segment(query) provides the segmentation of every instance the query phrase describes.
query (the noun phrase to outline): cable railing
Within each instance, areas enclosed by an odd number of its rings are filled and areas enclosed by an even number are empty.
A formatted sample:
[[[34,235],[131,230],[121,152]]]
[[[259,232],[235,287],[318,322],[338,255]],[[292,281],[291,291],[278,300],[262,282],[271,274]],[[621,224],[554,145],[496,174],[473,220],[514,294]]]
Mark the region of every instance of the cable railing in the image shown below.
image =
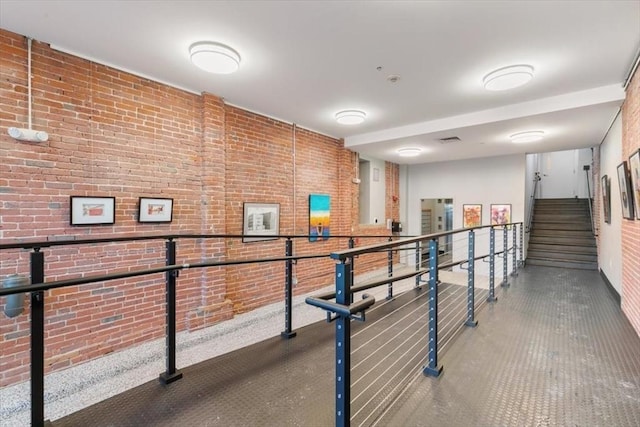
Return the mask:
[[[537,190],[538,188],[538,184],[541,179],[539,172],[535,172],[534,179],[534,186],[530,200],[530,206],[528,215],[527,219],[527,223],[526,232],[529,233],[531,232],[535,203]]]
[[[180,294],[184,290],[177,287],[178,277],[189,271],[272,264],[284,264],[284,284],[278,287],[281,291],[284,287],[284,328],[280,334],[285,339],[293,338],[297,333],[292,329],[293,307],[294,270],[306,263],[316,263],[320,259],[326,259],[331,264],[329,252],[318,253],[306,246],[301,255],[294,250],[294,240],[299,239],[309,239],[308,235],[290,235],[274,236],[274,240],[284,240],[285,246],[283,256],[255,257],[247,256],[240,259],[231,259],[219,254],[207,259],[178,259],[177,242],[181,241],[183,247],[188,247],[187,256],[193,256],[204,250],[194,250],[207,241],[228,241],[245,237],[241,235],[186,235],[174,234],[165,235],[78,239],[79,240],[17,242],[0,244],[0,249],[3,253],[3,268],[9,263],[17,270],[26,270],[16,265],[27,261],[30,279],[30,283],[11,287],[0,287],[0,298],[5,297],[5,310],[9,299],[27,294],[30,301],[30,350],[31,426],[45,426],[45,378],[45,325],[52,321],[45,318],[46,306],[56,299],[52,292],[77,285],[79,292],[85,286],[101,282],[118,282],[114,287],[123,285],[117,281],[131,279],[140,280],[141,285],[148,286],[164,282],[164,308],[165,370],[158,377],[162,383],[169,384],[180,379],[183,375],[176,367],[176,316]],[[91,258],[94,249],[119,243],[128,244],[132,242],[135,249],[122,251],[124,256],[116,256],[118,251],[109,249],[118,261],[109,264],[116,272],[91,274],[90,269],[108,270],[108,267],[100,266],[100,261]],[[55,270],[56,263],[64,263],[71,259],[77,259],[82,252],[88,252],[87,258],[92,265],[82,266],[74,275],[80,276],[46,281],[44,272]],[[354,235],[350,236],[332,236],[328,239],[336,243],[332,247],[356,248],[356,241],[364,242],[387,241],[394,238],[382,235]],[[397,255],[386,259],[379,253],[376,260],[374,256],[360,266],[363,271],[388,264],[387,269],[393,269],[392,263],[397,261]],[[51,252],[58,246],[71,253],[59,254]],[[48,247],[51,268],[47,268],[45,251]],[[141,264],[156,265],[152,267],[139,267],[139,257],[145,258]],[[155,281],[148,282],[147,277],[156,277]],[[152,241],[163,243],[150,247]],[[322,273],[329,280],[332,275]],[[219,250],[215,243],[212,249]],[[27,259],[24,250],[29,250]],[[164,259],[155,259],[161,255]]]
[[[586,178],[587,192],[587,196],[589,206],[589,210],[591,230],[594,236],[597,236],[595,222],[594,224],[593,206],[593,202],[591,193],[590,188],[590,181],[589,177],[590,165],[583,165],[583,169],[585,172]]]
[[[396,240],[372,245],[333,252],[330,257],[335,260],[335,290],[306,298],[306,302],[327,311],[327,322],[335,322],[335,425],[342,427],[352,424],[366,425],[379,417],[403,389],[402,384],[415,379],[417,373],[435,377],[439,376],[443,368],[438,359],[443,349],[463,327],[476,327],[475,311],[483,304],[496,301],[495,288],[496,264],[502,268],[501,288],[510,286],[508,274],[515,275],[523,262],[523,222],[497,226],[483,226]],[[353,283],[354,269],[359,267],[357,260],[364,256],[382,251],[398,252],[406,268],[388,272],[359,283]],[[412,310],[403,315],[399,308],[391,308],[390,292],[380,306],[369,292],[374,288],[404,280],[415,280],[416,295],[403,304],[402,310]],[[365,325],[370,321],[376,322],[375,331],[394,330],[391,336],[382,337],[382,331],[362,345],[358,339],[367,326],[363,326],[352,333],[352,320],[361,321]],[[449,262],[440,263],[439,239],[445,236],[454,236]],[[466,284],[452,284],[439,278],[447,269],[457,269],[466,274]],[[476,290],[476,269],[487,275],[488,289]],[[377,354],[380,359],[363,372],[364,360],[370,363]],[[479,239],[487,250],[476,256]],[[362,295],[362,299],[353,298],[356,292]],[[369,350],[363,350],[368,343],[373,343]],[[476,301],[476,294],[481,294],[481,301]],[[395,322],[392,327],[381,322]],[[371,380],[363,380],[363,376],[371,376]],[[392,316],[402,316],[390,321]],[[392,344],[384,344],[393,339]]]

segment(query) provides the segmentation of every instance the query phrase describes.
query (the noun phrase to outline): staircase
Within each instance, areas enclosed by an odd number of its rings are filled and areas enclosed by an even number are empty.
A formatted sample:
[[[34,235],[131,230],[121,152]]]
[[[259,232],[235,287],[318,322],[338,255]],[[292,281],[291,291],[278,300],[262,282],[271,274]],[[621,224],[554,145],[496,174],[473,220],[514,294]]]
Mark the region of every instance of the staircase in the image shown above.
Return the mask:
[[[597,257],[597,248],[591,225],[588,199],[536,199],[526,261],[527,265],[535,265],[594,270],[598,270]]]

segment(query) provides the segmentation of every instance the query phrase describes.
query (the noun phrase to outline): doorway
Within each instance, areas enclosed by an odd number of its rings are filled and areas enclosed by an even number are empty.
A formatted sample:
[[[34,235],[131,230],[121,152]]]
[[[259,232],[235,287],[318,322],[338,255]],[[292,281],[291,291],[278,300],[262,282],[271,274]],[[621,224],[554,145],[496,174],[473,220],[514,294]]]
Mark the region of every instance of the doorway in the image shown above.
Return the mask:
[[[425,235],[453,230],[453,198],[438,198],[436,199],[421,199],[421,235]],[[440,237],[438,242],[439,252],[439,264],[450,262],[452,259],[452,235]],[[429,255],[428,246],[424,244],[421,255],[421,263],[423,266],[428,264]]]

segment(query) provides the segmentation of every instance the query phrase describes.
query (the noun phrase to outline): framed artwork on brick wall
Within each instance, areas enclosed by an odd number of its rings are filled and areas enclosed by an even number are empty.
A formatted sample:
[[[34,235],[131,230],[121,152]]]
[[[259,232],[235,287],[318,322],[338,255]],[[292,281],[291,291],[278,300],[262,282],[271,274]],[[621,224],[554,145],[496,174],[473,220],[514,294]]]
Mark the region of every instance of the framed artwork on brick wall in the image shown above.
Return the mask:
[[[634,203],[635,217],[640,220],[640,149],[630,156],[629,161],[630,176],[631,186],[631,193]]]
[[[309,240],[313,242],[319,239],[328,240],[330,233],[330,196],[321,194],[311,194],[309,197]]]
[[[243,242],[251,242],[277,239],[279,232],[279,211],[280,205],[275,203],[243,203]]]
[[[622,212],[623,218],[630,219],[634,219],[634,212],[633,197],[631,191],[631,184],[629,178],[629,171],[626,160],[624,161],[617,167],[618,183],[619,181],[620,198],[622,206]]]
[[[155,223],[167,223],[172,221],[173,202],[173,198],[148,198],[140,197],[139,200],[138,222]]]
[[[611,209],[610,186],[610,180],[608,176],[604,175],[601,179],[601,184],[603,211],[603,215],[605,223],[610,224],[611,222]]]
[[[70,196],[70,224],[75,226],[86,225],[110,225],[115,223],[115,197],[96,197]]]

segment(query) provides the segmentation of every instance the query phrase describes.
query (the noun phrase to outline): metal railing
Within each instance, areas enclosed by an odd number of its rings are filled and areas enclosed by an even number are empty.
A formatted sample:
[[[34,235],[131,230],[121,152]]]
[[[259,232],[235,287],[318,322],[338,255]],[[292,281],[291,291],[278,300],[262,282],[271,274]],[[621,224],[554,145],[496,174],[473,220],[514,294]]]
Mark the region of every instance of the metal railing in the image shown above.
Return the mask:
[[[591,193],[590,188],[590,181],[589,177],[590,165],[583,165],[583,169],[586,175],[587,193],[587,197],[589,206],[590,222],[592,232],[594,236],[597,236],[595,222],[594,224],[593,207],[593,202]]]
[[[528,234],[531,230],[535,203],[538,186],[538,182],[541,180],[540,173],[536,172],[534,176],[534,186],[532,194],[530,200],[530,206],[527,221],[527,226],[526,231]]]
[[[428,290],[426,338],[427,346],[421,350],[422,370],[424,375],[438,377],[444,368],[438,361],[439,349],[438,313],[439,309],[439,271],[445,269],[457,266],[465,269],[467,273],[467,284],[466,315],[462,325],[473,327],[477,325],[475,318],[475,282],[476,262],[481,260],[489,262],[489,289],[486,302],[496,302],[494,278],[496,258],[502,258],[503,270],[503,279],[500,286],[508,287],[509,254],[511,254],[511,274],[516,276],[518,267],[523,264],[523,223],[513,223],[499,226],[502,230],[502,250],[496,251],[496,244],[500,241],[495,237],[496,226],[483,226],[397,240],[390,242],[333,252],[330,257],[335,260],[335,291],[307,298],[307,303],[327,311],[327,321],[335,321],[335,425],[340,427],[349,426],[352,420],[351,405],[351,389],[352,385],[351,364],[351,320],[366,321],[365,312],[376,302],[372,296],[364,294],[362,300],[353,303],[353,293],[392,282],[416,276],[416,287],[427,282]],[[415,252],[415,264],[412,272],[396,275],[391,275],[359,285],[353,283],[354,260],[367,254],[383,251],[405,250],[412,247]],[[442,236],[456,236],[464,233],[467,247],[466,256],[444,264],[439,263],[440,250],[437,243]],[[476,233],[480,230],[488,230],[488,253],[476,257]],[[429,260],[422,263],[423,246],[428,247]],[[509,233],[512,237],[512,246],[509,248]],[[412,259],[411,254],[406,254],[406,260]],[[422,276],[428,276],[428,280],[424,283]],[[518,245],[517,236],[520,240]]]

